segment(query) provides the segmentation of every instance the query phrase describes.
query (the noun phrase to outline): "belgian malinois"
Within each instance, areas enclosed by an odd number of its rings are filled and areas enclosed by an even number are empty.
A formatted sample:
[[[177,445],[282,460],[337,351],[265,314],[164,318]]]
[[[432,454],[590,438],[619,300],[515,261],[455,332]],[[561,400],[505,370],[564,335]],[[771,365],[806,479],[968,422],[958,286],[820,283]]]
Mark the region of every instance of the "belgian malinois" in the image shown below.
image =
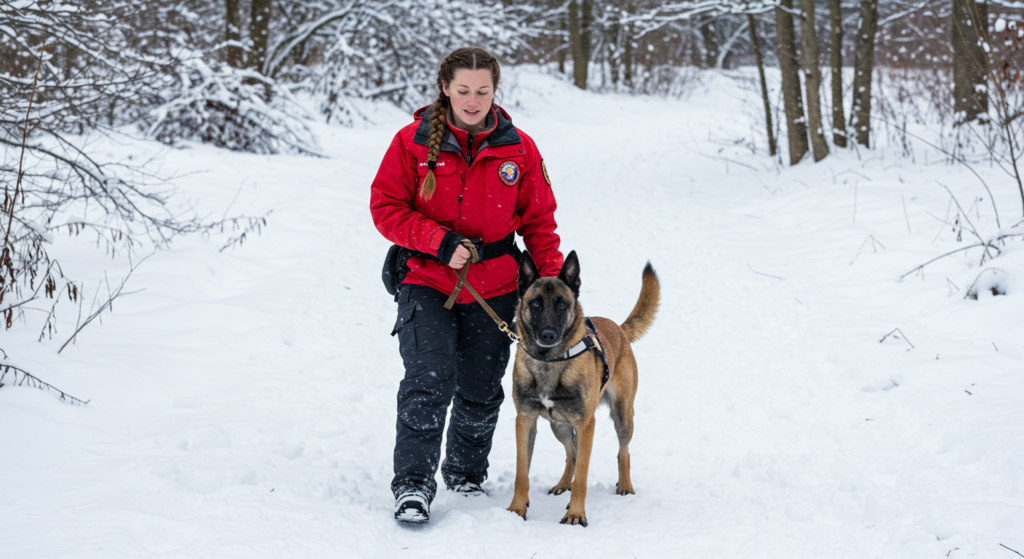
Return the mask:
[[[608,403],[619,443],[617,494],[633,494],[628,447],[633,433],[634,400],[638,379],[637,366],[630,344],[641,338],[653,322],[659,305],[660,283],[649,262],[643,271],[640,297],[630,315],[621,326],[606,318],[592,317],[591,322],[599,342],[595,343],[578,299],[581,282],[578,258],[574,250],[567,256],[558,277],[541,277],[529,252],[522,255],[518,279],[520,302],[515,314],[520,342],[517,349],[513,377],[513,397],[516,409],[517,466],[513,500],[508,509],[525,518],[529,501],[529,471],[535,440],[538,415],[547,418],[556,437],[566,448],[566,465],[562,478],[547,493],[558,495],[570,489],[571,499],[561,523],[586,526],[585,502],[589,462],[593,443],[596,409],[599,403]],[[584,338],[588,338],[585,351],[579,353]]]

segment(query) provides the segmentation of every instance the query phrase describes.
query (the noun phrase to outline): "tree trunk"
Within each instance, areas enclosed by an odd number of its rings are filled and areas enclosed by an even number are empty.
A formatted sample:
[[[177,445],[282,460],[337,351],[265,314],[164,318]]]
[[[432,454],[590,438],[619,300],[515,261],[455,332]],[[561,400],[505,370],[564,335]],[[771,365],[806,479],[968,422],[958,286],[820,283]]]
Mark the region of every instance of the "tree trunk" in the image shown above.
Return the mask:
[[[703,63],[705,68],[715,68],[719,57],[719,47],[715,33],[713,22],[711,20],[707,20],[698,28],[705,46]]]
[[[570,44],[574,67],[574,81],[576,86],[581,89],[586,89],[587,79],[588,62],[585,56],[581,26],[580,25],[579,6],[577,0],[572,0],[569,4],[569,16],[568,20],[569,30]]]
[[[776,155],[777,149],[773,131],[771,108],[761,52],[758,44],[755,23],[755,17],[751,14],[747,14],[749,28],[751,37],[751,41],[759,74],[763,101],[765,112],[767,136],[770,154],[772,156]]]
[[[226,10],[226,40],[230,43],[226,48],[226,61],[231,67],[238,68],[243,67],[243,50],[240,45],[241,39],[241,28],[239,12],[239,0],[225,0]]]
[[[269,24],[271,13],[271,0],[251,0],[251,16],[249,28],[249,33],[252,44],[251,54],[248,65],[263,74],[269,35]]]
[[[833,142],[836,147],[847,147],[846,126],[843,99],[842,74],[842,28],[840,0],[830,0],[831,32],[831,40],[832,44],[830,54],[832,101]]]
[[[621,44],[623,36],[621,24],[615,23],[611,26],[610,33],[611,41],[608,41],[609,54],[608,58],[609,60],[611,79],[613,85],[617,85],[620,78],[620,68],[622,61],[622,51]]]
[[[801,93],[798,63],[796,58],[795,29],[792,16],[786,9],[792,9],[792,0],[780,0],[775,12],[777,25],[778,53],[782,78],[782,87],[786,117],[790,160],[791,165],[797,164],[807,152],[809,147]]]
[[[861,7],[856,40],[853,89],[853,103],[851,119],[851,125],[856,133],[856,142],[866,147],[870,147],[870,131],[871,91],[874,57],[874,45],[877,31],[878,11],[878,0],[861,0]]]
[[[954,55],[954,108],[957,113],[964,113],[961,122],[973,121],[980,116],[984,119],[988,109],[988,97],[986,89],[986,75],[989,68],[986,54],[982,42],[987,43],[987,3],[974,0],[953,0],[952,44]]]
[[[565,74],[566,48],[560,48],[558,55],[558,70],[560,74]],[[560,26],[563,34],[567,32],[567,18],[561,18]]]
[[[626,29],[626,33],[624,51],[624,83],[628,86],[633,86],[633,46],[632,25],[628,25]]]
[[[820,95],[821,79],[819,63],[819,48],[815,25],[816,21],[814,6],[814,0],[801,0],[803,15],[801,26],[801,33],[804,57],[805,77],[805,85],[807,97],[807,112],[809,129],[814,160],[819,161],[823,159],[828,155],[829,151],[824,134],[820,105]]]
[[[581,0],[581,12],[580,16],[581,24],[580,34],[582,43],[584,60],[588,63],[592,58],[592,37],[593,15],[593,0]]]

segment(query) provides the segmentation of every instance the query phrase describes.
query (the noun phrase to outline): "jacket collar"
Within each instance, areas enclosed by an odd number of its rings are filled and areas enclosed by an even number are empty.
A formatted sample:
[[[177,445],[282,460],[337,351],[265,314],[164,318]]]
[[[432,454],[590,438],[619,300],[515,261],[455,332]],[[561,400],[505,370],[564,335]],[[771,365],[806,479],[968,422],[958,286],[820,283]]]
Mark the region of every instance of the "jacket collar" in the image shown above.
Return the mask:
[[[496,121],[493,131],[484,138],[483,143],[479,144],[478,152],[488,146],[500,146],[518,144],[522,141],[510,117],[504,109],[497,105],[493,105],[493,112]],[[421,119],[414,138],[415,143],[426,146],[429,140],[431,122],[432,104],[417,110],[414,114],[415,118]],[[458,142],[453,136],[452,132],[449,128],[442,139],[442,149],[446,151],[452,150],[449,146],[454,146],[455,150],[461,151],[458,147]]]

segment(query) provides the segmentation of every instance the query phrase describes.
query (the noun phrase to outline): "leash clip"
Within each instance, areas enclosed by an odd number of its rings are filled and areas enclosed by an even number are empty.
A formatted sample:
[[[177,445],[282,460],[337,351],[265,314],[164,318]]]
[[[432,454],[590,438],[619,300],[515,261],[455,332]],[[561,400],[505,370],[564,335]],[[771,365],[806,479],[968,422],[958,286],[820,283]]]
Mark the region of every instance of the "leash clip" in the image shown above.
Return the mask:
[[[519,343],[520,339],[517,334],[512,331],[508,326],[506,322],[502,321],[498,326],[502,331],[506,333],[510,340],[515,343]]]

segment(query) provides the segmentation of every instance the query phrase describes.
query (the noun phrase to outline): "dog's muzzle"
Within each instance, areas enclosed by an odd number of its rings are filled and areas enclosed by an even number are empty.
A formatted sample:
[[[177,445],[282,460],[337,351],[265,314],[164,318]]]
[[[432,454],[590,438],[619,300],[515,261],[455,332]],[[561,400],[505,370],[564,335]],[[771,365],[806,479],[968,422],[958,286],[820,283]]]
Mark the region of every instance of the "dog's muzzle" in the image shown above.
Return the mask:
[[[544,328],[539,332],[537,341],[539,346],[547,348],[555,346],[559,341],[559,337],[557,331],[552,328]]]

